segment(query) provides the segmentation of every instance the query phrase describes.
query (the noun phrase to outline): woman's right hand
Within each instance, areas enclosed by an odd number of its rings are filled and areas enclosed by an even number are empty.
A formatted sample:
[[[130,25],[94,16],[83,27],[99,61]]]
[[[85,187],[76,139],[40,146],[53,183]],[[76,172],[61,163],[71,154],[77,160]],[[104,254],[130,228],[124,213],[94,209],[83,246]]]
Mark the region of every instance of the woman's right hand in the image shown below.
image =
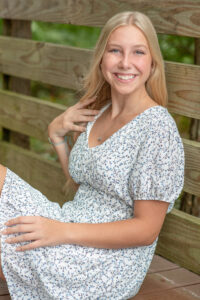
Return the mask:
[[[48,134],[52,141],[54,142],[58,142],[62,140],[63,140],[63,138],[69,131],[84,132],[88,121],[93,121],[95,116],[99,113],[99,110],[88,109],[84,107],[87,106],[93,102],[94,102],[96,98],[94,97],[95,98],[85,100],[84,102],[80,102],[80,101],[74,105],[66,109],[66,111],[59,115],[49,124],[48,129]]]

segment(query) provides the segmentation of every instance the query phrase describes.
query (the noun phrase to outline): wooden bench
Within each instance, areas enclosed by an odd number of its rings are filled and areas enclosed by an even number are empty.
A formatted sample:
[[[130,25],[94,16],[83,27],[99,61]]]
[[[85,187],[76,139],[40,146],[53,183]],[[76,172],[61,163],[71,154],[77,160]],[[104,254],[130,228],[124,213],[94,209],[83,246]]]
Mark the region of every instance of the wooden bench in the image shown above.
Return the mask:
[[[0,1],[0,16],[3,20],[3,36],[0,36],[0,71],[3,75],[3,89],[0,89],[0,125],[3,129],[2,139],[0,141],[0,163],[6,165],[53,201],[57,201],[62,205],[66,200],[62,190],[65,180],[60,164],[34,152],[29,149],[30,136],[47,143],[47,128],[52,119],[65,110],[66,106],[42,100],[31,96],[30,81],[38,81],[43,84],[48,84],[60,87],[78,90],[81,86],[83,75],[87,72],[92,50],[72,47],[50,43],[34,41],[31,37],[31,21],[38,21],[51,22],[100,27],[113,15],[119,12],[130,10],[137,10],[149,15],[158,33],[163,34],[171,34],[195,38],[195,61],[200,64],[200,0],[151,1],[121,0],[93,0],[89,1],[83,0],[78,1],[66,0],[48,1],[48,7],[45,0],[33,0],[27,6],[27,0],[14,0],[10,1]],[[169,262],[157,256],[154,257],[153,264],[138,295],[133,298],[139,300],[196,299],[200,297],[199,285],[200,259],[200,219],[173,208],[171,213],[167,216],[160,235],[156,253],[173,262]],[[200,66],[165,61],[169,99],[168,108],[169,112],[195,119],[200,128]],[[186,160],[184,192],[200,198],[200,135],[198,140],[194,140],[183,138]],[[3,295],[1,299],[9,299],[9,296]],[[180,274],[186,274],[183,280]]]

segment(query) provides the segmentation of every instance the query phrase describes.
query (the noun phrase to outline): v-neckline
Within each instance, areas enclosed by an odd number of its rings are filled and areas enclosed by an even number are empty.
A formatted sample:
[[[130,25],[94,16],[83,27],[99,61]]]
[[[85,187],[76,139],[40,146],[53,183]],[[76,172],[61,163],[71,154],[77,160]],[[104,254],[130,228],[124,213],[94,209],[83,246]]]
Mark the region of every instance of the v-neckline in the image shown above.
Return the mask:
[[[150,107],[146,109],[135,117],[125,124],[111,135],[103,142],[101,144],[91,147],[89,147],[89,138],[91,131],[91,130],[94,125],[96,121],[101,115],[112,103],[113,102],[110,102],[107,104],[102,108],[101,109],[98,115],[96,115],[94,120],[88,123],[89,127],[87,125],[87,135],[86,133],[87,147],[90,151],[91,150],[98,148],[104,145],[115,135],[124,129],[131,123],[134,121],[134,123],[137,119],[150,110],[155,107],[161,107],[165,109],[166,108],[160,105],[155,105]]]

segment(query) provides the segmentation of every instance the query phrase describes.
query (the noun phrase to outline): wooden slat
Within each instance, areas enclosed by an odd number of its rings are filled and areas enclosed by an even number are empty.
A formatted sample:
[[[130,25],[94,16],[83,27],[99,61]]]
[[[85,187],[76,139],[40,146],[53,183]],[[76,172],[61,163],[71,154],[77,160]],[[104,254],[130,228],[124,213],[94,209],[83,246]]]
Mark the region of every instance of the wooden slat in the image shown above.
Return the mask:
[[[38,81],[67,88],[80,89],[83,76],[87,72],[91,57],[92,51],[88,50],[47,43],[43,43],[34,41],[4,37],[0,37],[0,72],[11,75]],[[199,82],[200,74],[200,66],[188,65],[178,63],[166,62],[166,73],[169,96],[169,103],[168,107],[171,112],[178,113],[193,118],[200,119],[200,86]]]
[[[0,90],[0,125],[3,127],[34,137],[43,141],[47,141],[48,134],[47,131],[49,123],[57,116],[63,112],[67,108],[63,105],[59,104],[55,104],[47,101],[41,100],[36,98],[15,93],[8,91]]]
[[[176,209],[173,209],[171,213],[166,216],[159,238],[158,244],[156,249],[156,253],[163,256],[181,266],[198,274],[200,274],[200,250],[199,246],[200,244],[200,219],[191,215],[187,214]]]
[[[56,45],[49,43],[37,42],[35,41],[16,38],[0,37],[0,72],[6,74],[37,81],[62,87],[65,87],[73,89],[79,89],[81,86],[83,75],[87,72],[89,64],[91,51],[84,49],[80,49],[73,47],[68,47],[60,45]]]
[[[39,139],[43,141],[47,141],[47,129],[48,125],[55,117],[63,112],[67,108],[64,106],[59,104],[55,104],[45,101],[40,100],[35,98],[6,91],[0,90],[0,125],[4,127]],[[185,174],[184,190],[190,193],[195,195],[200,196],[200,183],[199,179],[200,169],[200,143],[195,141],[191,141],[186,139],[183,139],[185,154],[186,157]]]
[[[6,281],[1,279],[0,277],[0,298],[1,300],[1,296],[9,294],[8,287]]]
[[[24,149],[6,142],[0,142],[0,163],[1,163],[16,173],[30,184],[35,188],[42,192],[49,200],[62,204],[67,201],[67,200],[62,191],[62,189],[66,181],[62,170],[60,164],[52,161],[49,161],[36,154]]]
[[[197,119],[200,119],[200,86],[199,82],[200,78],[200,67],[193,65],[189,65],[178,63],[165,62],[166,77],[169,99],[168,108],[170,112]]]
[[[200,276],[189,271],[183,268],[178,268],[176,269],[167,271],[163,271],[151,274],[148,274],[142,287],[139,294],[149,294],[157,292],[176,288],[180,287],[184,287],[188,285],[199,284],[200,284]]]
[[[0,298],[0,300],[11,300],[11,297],[8,295],[1,295]]]
[[[190,284],[192,285],[187,285],[185,286],[168,289],[159,290],[152,293],[143,294],[139,294],[128,300],[199,300],[200,298],[200,284]],[[160,285],[159,278],[148,278],[148,274],[147,276],[144,285],[147,283],[153,285]],[[161,276],[160,281],[163,280],[164,282],[164,280]],[[162,287],[162,282],[161,285]]]
[[[179,266],[173,263],[158,255],[154,255],[154,256],[149,269],[148,272],[148,274],[155,273],[163,271],[167,271],[172,270],[179,268],[181,268]]]
[[[177,0],[173,1],[169,0],[157,0],[152,3],[147,0],[138,1],[136,0],[100,0],[81,0],[77,1],[73,0],[48,0],[48,6],[46,0],[37,0],[33,1],[27,0],[14,0],[10,1],[6,0],[0,0],[0,17],[5,18],[27,20],[34,20],[50,22],[67,23],[82,25],[97,26],[102,26],[113,15],[120,12],[129,10],[134,11],[138,10],[148,15],[154,24],[158,32],[168,34],[174,34],[186,36],[200,37],[200,28],[199,24],[200,16],[200,4],[199,0]]]
[[[183,139],[185,155],[185,175],[184,190],[189,193],[197,196],[200,197],[200,143],[195,141],[191,141],[186,139]]]

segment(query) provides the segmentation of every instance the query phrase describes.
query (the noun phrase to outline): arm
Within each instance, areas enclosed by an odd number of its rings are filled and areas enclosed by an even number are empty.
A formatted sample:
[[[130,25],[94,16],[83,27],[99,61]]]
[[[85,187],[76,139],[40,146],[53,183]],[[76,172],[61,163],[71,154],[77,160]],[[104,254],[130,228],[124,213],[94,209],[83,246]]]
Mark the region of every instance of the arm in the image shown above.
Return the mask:
[[[150,245],[157,237],[160,231],[167,211],[168,203],[163,201],[147,200],[137,200],[135,203],[135,217],[132,219],[106,223],[93,224],[89,223],[66,223],[41,217],[27,216],[18,217],[7,222],[5,225],[10,227],[0,233],[8,235],[15,233],[22,233],[5,241],[12,244],[19,242],[30,242],[16,249],[19,251],[24,251],[40,247],[57,245],[62,244],[75,244],[89,247],[113,249]]]
[[[147,245],[152,244],[157,237],[162,227],[166,213],[169,203],[163,201],[151,200],[146,201],[142,200],[135,200],[135,217],[132,219],[113,222],[107,223],[93,224],[81,223],[68,223],[66,229],[66,237],[67,243],[76,244],[84,246],[102,248],[109,248],[113,249]]]
[[[62,143],[58,145],[52,145],[56,152],[61,165],[61,166],[66,178],[68,179],[69,178],[68,165],[68,159],[70,152],[70,150],[66,142],[65,143],[63,137],[58,137],[51,135],[50,126],[49,126],[48,130],[48,134],[50,138],[53,143],[58,143],[62,142],[64,143]]]

